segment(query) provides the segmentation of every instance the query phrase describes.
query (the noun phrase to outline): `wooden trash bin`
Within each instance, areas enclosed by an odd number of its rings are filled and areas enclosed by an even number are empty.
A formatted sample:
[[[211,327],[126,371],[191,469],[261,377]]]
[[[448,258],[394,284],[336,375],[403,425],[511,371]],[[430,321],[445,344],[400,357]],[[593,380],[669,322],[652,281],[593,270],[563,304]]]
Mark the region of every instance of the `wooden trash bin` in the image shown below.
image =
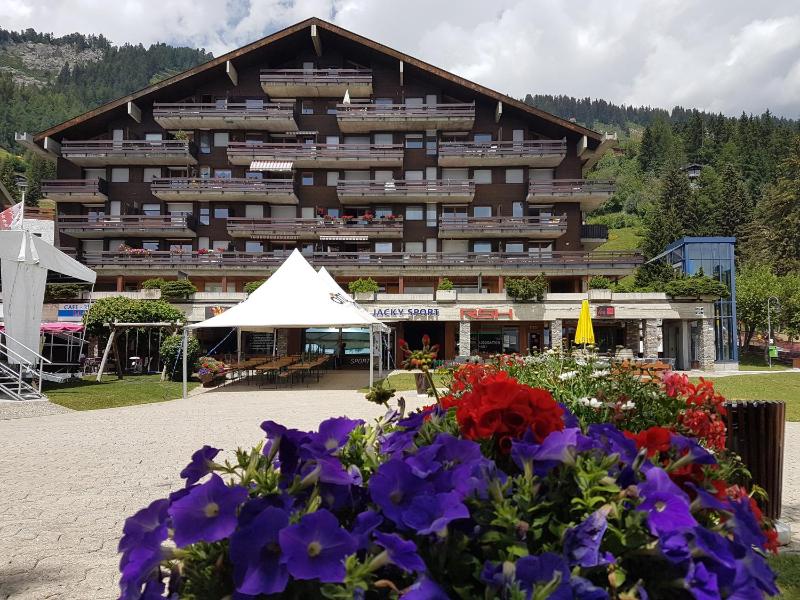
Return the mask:
[[[761,506],[765,516],[777,520],[781,514],[783,469],[785,430],[785,403],[778,401],[754,401],[752,402],[726,402],[724,405],[727,411],[727,447],[739,455],[751,474],[753,483],[765,489],[768,495],[766,502],[762,502]]]

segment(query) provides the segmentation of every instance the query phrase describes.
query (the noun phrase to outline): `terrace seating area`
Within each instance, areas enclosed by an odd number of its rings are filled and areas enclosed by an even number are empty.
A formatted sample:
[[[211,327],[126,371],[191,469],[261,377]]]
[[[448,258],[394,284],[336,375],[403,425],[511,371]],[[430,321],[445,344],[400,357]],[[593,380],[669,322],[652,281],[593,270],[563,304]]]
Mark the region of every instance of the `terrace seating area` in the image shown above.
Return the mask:
[[[260,388],[300,385],[309,385],[312,381],[319,382],[321,378],[326,372],[334,367],[333,355],[300,354],[281,356],[254,356],[241,361],[231,360],[223,360],[227,357],[218,357],[228,367],[216,376],[223,379],[229,384],[236,384],[255,385]]]

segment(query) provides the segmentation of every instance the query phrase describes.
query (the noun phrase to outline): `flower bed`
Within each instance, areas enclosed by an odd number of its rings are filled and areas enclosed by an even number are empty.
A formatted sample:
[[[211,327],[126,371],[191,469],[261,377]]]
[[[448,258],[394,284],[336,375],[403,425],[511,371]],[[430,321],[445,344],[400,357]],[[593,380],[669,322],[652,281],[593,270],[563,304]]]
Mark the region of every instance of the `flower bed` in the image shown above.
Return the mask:
[[[407,600],[458,598],[542,599],[547,598],[758,598],[778,592],[763,555],[776,541],[747,490],[727,480],[730,472],[716,446],[716,432],[705,427],[720,410],[713,389],[672,378],[654,387],[681,419],[670,423],[645,423],[635,395],[636,409],[622,411],[617,405],[628,384],[597,383],[594,396],[616,423],[594,422],[602,410],[573,397],[579,391],[552,381],[553,392],[517,381],[508,371],[517,370],[520,377],[551,377],[548,367],[504,359],[488,366],[463,366],[455,372],[451,393],[429,407],[405,417],[395,410],[371,425],[344,417],[323,420],[316,432],[297,431],[265,420],[266,441],[249,451],[238,450],[232,462],[218,460],[219,449],[204,446],[181,473],[185,487],[151,504],[126,521],[120,546],[122,598],[159,598],[166,590],[182,598],[249,598],[273,594],[277,598],[401,598]],[[583,382],[582,373],[563,378],[555,376],[558,382]],[[698,440],[685,434],[695,428],[706,434]],[[593,379],[619,379],[625,375],[608,373]],[[578,417],[567,405],[587,409]],[[691,411],[708,413],[707,422]]]
[[[212,386],[221,381],[227,372],[228,368],[224,363],[208,356],[204,356],[197,360],[197,373],[198,377],[205,387]]]

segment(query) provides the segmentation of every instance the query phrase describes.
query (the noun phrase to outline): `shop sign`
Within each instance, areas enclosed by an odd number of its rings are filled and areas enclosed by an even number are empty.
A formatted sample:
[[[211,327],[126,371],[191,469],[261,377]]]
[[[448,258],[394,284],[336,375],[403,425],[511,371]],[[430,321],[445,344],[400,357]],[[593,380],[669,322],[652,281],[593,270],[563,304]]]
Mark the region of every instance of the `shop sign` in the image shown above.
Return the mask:
[[[438,308],[415,307],[388,307],[386,308],[374,308],[372,312],[373,316],[379,319],[402,319],[425,318],[438,318],[440,313]]]
[[[615,306],[596,306],[596,317],[601,318],[615,318]]]
[[[499,320],[502,316],[510,320],[513,319],[513,309],[509,308],[508,310],[504,311],[494,308],[460,308],[460,320]]]
[[[57,313],[58,321],[77,322],[82,321],[84,315],[89,309],[89,303],[73,303],[71,304],[59,304]]]

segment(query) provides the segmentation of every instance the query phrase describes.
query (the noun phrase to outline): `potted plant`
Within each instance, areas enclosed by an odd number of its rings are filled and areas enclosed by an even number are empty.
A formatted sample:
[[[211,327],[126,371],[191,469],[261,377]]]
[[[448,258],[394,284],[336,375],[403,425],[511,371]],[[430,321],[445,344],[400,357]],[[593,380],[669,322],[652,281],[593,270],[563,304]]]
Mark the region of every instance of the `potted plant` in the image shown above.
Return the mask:
[[[348,284],[348,291],[355,297],[356,301],[372,301],[375,299],[375,295],[379,290],[379,286],[377,282],[370,277],[366,278],[360,278],[353,281]]]
[[[398,344],[403,357],[402,366],[409,370],[419,369],[421,372],[415,374],[415,379],[416,389],[418,394],[427,394],[429,389],[433,390],[434,395],[436,395],[436,391],[430,370],[438,354],[439,349],[439,345],[431,345],[430,335],[424,334],[421,340],[422,344],[422,348],[417,350],[411,350],[408,344],[405,340],[399,340]]]
[[[436,301],[449,302],[455,302],[457,298],[457,292],[453,283],[450,279],[445,277],[440,280],[437,288],[436,297]]]
[[[219,384],[224,380],[224,376],[227,371],[227,366],[222,362],[208,356],[203,356],[198,361],[198,368],[197,375],[204,387],[212,387]]]

